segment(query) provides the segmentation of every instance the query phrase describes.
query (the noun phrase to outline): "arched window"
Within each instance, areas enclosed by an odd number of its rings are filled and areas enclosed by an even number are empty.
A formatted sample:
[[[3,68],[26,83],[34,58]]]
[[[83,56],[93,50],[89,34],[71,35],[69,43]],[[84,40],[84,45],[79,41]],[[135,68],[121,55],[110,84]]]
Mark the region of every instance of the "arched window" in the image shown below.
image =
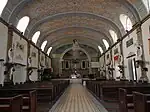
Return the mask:
[[[30,17],[26,16],[22,18],[21,18],[18,23],[17,28],[19,30],[22,32],[23,32],[23,35],[29,23],[29,18]]]
[[[118,38],[116,33],[114,32],[116,31],[110,30],[109,31],[109,32],[113,39],[114,43],[118,41],[117,40]]]
[[[102,55],[103,51],[102,47],[98,46],[99,49]]]
[[[120,15],[120,20],[125,30],[130,31],[132,28],[132,23],[130,19],[127,15],[123,14]]]
[[[103,42],[106,48],[106,51],[109,47],[109,46],[108,42],[104,39],[103,38]]]
[[[42,51],[44,51],[46,44],[47,46],[47,41],[44,41],[42,45],[41,46]]]
[[[36,45],[38,39],[40,35],[40,31],[38,31],[33,35],[32,40]]]
[[[0,5],[0,17],[2,13],[8,1],[9,0],[1,0]]]
[[[150,0],[142,0],[147,10],[148,13],[150,10]]]
[[[50,47],[47,52],[48,56],[49,55],[52,49],[52,47]]]

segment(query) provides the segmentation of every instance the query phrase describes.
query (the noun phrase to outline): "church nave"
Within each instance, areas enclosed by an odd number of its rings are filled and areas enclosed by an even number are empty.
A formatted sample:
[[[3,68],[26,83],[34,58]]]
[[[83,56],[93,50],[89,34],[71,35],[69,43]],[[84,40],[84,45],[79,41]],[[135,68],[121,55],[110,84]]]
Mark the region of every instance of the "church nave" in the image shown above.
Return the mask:
[[[150,0],[0,0],[0,112],[150,112]]]

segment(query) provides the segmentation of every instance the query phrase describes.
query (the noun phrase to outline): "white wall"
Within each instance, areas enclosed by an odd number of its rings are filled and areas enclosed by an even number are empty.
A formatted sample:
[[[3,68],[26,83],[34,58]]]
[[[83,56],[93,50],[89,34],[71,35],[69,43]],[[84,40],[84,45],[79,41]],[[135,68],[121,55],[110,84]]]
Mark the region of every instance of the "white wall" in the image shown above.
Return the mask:
[[[52,68],[52,63],[50,62],[52,62],[50,57],[49,59],[48,57],[49,64],[49,68]]]
[[[38,71],[37,73],[38,65],[38,49],[32,45],[30,45],[30,55],[32,62],[31,60],[31,64],[30,67],[34,67],[34,69],[32,69],[33,71],[29,78],[30,78],[31,81],[37,81],[38,79]]]
[[[4,75],[5,67],[2,65],[5,63],[1,62],[0,63],[0,84],[4,85],[2,84],[4,84],[4,80],[5,76]]]
[[[121,55],[120,44],[118,44],[112,48],[112,56],[113,68],[115,69],[113,73],[114,79],[116,79],[116,77],[120,77],[121,74],[120,73],[118,68],[119,62],[118,60],[114,60],[114,57],[117,56]],[[118,53],[115,54],[114,52],[117,48],[118,49]]]
[[[8,33],[8,29],[4,24],[0,23],[0,59],[3,59],[4,61],[5,62],[0,62],[0,84],[3,84],[4,82],[4,74],[5,66],[4,68],[3,63],[7,62],[6,61],[7,49]]]
[[[142,31],[143,41],[144,50],[145,60],[149,62],[150,62],[150,53],[149,44],[149,40],[147,39],[150,39],[150,19],[148,20],[147,21],[143,23],[141,27],[142,27]],[[146,67],[148,68],[148,72],[147,75],[150,81],[150,64],[147,64]]]
[[[111,66],[112,64],[111,55],[111,51],[108,51],[105,55],[105,64],[107,65],[111,60]],[[110,76],[109,75],[108,66],[106,66],[106,75],[106,76],[108,80]],[[109,58],[106,57],[109,55]]]
[[[38,74],[37,69],[33,69],[33,71],[31,75],[29,77],[31,81],[38,81]]]
[[[137,36],[136,32],[138,31],[134,30],[130,35],[123,40],[123,51],[124,61],[125,71],[124,71],[126,78],[130,80],[129,71],[128,60],[131,59],[135,58],[137,61],[137,56],[132,57],[127,59],[126,57],[127,57],[131,54],[137,54],[136,50],[137,51],[135,44],[137,41]],[[127,48],[126,46],[126,42],[131,39],[132,37],[133,39],[133,45],[132,45]],[[139,68],[137,68],[137,78],[139,79],[141,75],[141,69]]]
[[[15,72],[13,74],[13,81],[14,83],[18,83],[23,82],[23,84],[26,80],[27,72],[26,68],[27,62],[27,41],[21,38],[20,37],[19,35],[14,32],[13,33],[13,43],[12,45],[14,50],[14,54],[13,61],[14,63],[18,63],[24,65],[24,66],[19,65],[15,66]],[[17,47],[17,43],[19,43],[19,44],[24,46],[23,49],[24,50],[22,50]]]
[[[31,61],[32,59],[31,67],[39,68],[38,67],[38,49],[36,48],[32,45],[30,47],[30,51]],[[36,56],[33,56],[34,53]]]
[[[108,51],[105,55],[105,64],[109,63],[108,62],[108,61],[112,61],[111,58],[111,51]],[[107,55],[109,55],[109,58],[107,58]]]
[[[45,56],[45,62],[46,68],[49,68],[49,57],[47,56]]]
[[[18,65],[16,66],[15,67],[15,72],[13,74],[13,79],[14,85],[16,83],[20,83],[20,82],[24,83],[26,81],[27,75],[26,67],[25,67]]]
[[[8,34],[8,30],[7,26],[6,26],[1,23],[0,24],[0,59],[4,59],[6,61],[7,48]]]
[[[13,44],[12,44],[14,51],[14,58],[13,59],[15,60],[12,60],[16,63],[19,63],[25,65],[27,65],[27,41],[21,38],[20,37],[19,35],[14,32],[13,35]],[[19,44],[24,46],[23,50],[21,50],[15,46],[17,46],[17,43],[19,43]],[[18,58],[19,57],[21,58]]]
[[[104,55],[100,57],[99,60],[100,66],[100,70],[104,70],[103,69],[105,70],[105,59],[104,61],[105,56]],[[101,74],[104,72],[100,71],[100,75]]]
[[[45,59],[46,59],[45,62],[46,60],[45,64],[48,64],[46,66],[48,67],[46,68],[51,68],[51,57],[50,59],[47,55]]]
[[[41,52],[40,53],[40,61],[43,66],[46,67],[45,64],[45,54]],[[42,59],[43,57],[43,61]],[[40,66],[39,65],[39,67],[40,67]]]
[[[104,55],[100,57],[99,61],[100,65],[100,69],[102,69],[104,67],[105,69],[105,61],[104,60],[105,56]]]
[[[91,68],[99,68],[100,66],[99,62],[91,62]]]

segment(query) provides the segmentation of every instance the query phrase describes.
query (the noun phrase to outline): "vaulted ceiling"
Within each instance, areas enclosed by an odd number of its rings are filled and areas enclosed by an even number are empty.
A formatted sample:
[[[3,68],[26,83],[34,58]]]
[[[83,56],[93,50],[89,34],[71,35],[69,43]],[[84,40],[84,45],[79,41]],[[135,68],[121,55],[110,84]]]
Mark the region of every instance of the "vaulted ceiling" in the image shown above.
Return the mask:
[[[40,37],[37,44],[39,46],[41,46],[42,42],[46,40],[48,41],[45,51],[52,46],[55,50],[61,47],[66,45],[71,44],[73,39],[77,39],[80,44],[86,45],[91,47],[98,51],[98,45],[100,45],[105,51],[105,47],[101,39],[106,39],[111,46],[113,43],[112,37],[109,33],[110,29],[114,30],[117,34],[119,38],[126,33],[119,19],[120,14],[124,14],[128,16],[131,20],[133,24],[141,20],[147,13],[146,9],[142,1],[143,0],[9,0],[3,12],[2,17],[7,21],[14,24],[16,26],[18,22],[22,17],[27,16],[31,19],[24,35],[28,38],[32,38],[32,37],[36,31],[40,31],[41,33]]]

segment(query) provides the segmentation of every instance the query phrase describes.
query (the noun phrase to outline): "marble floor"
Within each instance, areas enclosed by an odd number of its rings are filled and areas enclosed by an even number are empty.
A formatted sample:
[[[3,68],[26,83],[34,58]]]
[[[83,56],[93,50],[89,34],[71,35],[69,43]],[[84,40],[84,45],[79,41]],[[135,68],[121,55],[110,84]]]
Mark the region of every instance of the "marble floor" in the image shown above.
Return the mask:
[[[72,79],[71,82],[70,86],[69,86],[65,92],[60,98],[54,105],[49,112],[107,112],[107,110],[91,95],[86,88],[87,87],[82,86],[81,84],[81,80],[79,79]]]

